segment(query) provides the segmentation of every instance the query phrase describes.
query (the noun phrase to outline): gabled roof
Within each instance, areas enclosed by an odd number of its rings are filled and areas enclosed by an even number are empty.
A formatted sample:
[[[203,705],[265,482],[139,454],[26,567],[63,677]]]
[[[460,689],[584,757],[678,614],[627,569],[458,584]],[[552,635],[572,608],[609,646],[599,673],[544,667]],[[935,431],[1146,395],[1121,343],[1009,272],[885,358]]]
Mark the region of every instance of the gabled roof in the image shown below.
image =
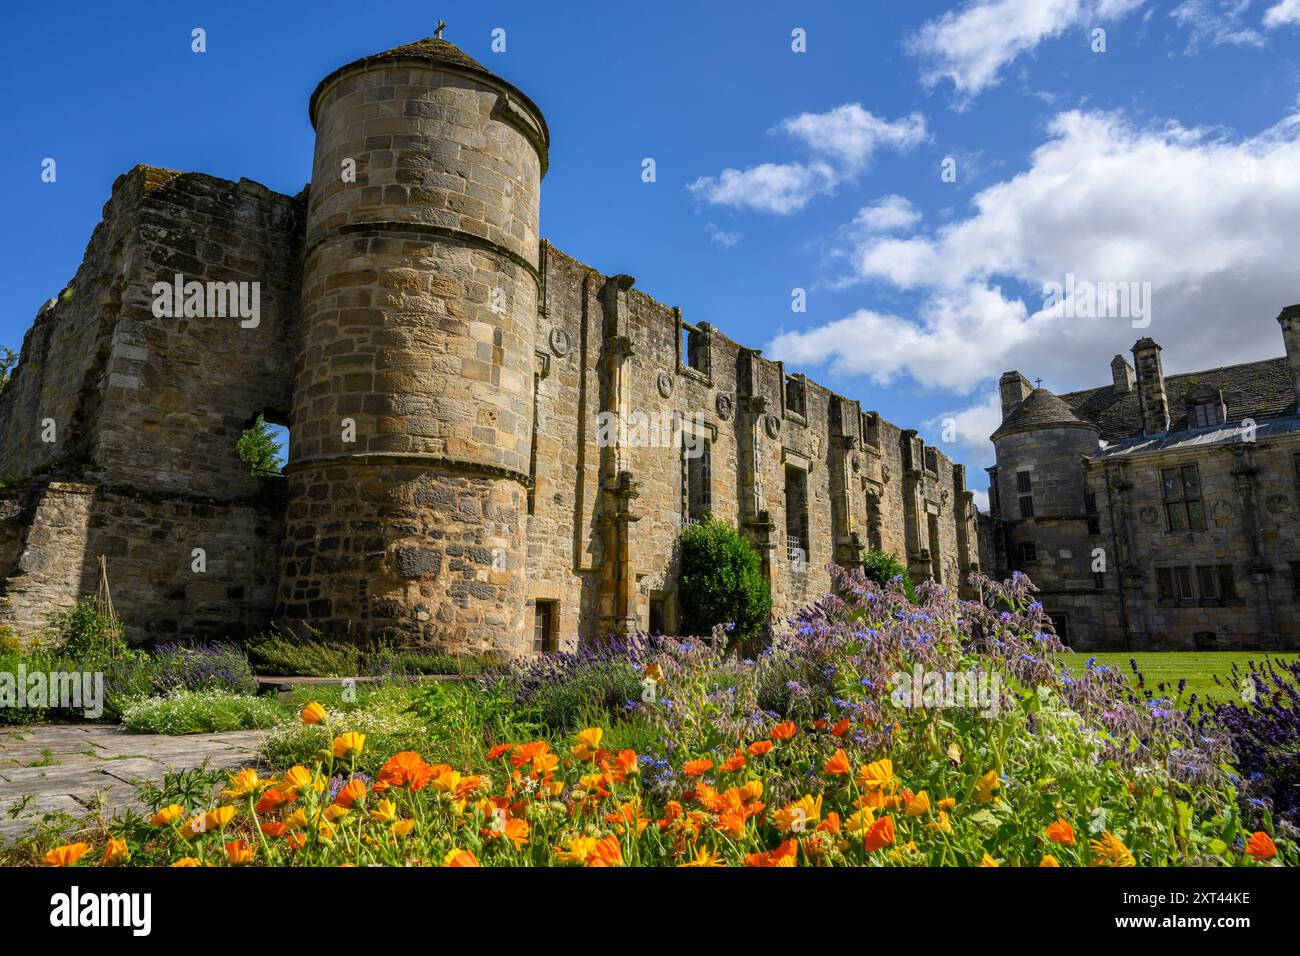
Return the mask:
[[[1097,431],[1097,425],[1078,416],[1067,403],[1048,390],[1040,387],[1034,390],[1014,408],[990,438],[995,441],[1005,435],[1047,427],[1079,427]]]
[[[1205,385],[1221,390],[1227,410],[1227,424],[1236,423],[1247,417],[1258,421],[1290,414],[1296,410],[1296,398],[1292,384],[1288,359],[1283,357],[1198,372],[1167,376],[1165,380],[1169,408],[1171,433],[1188,429],[1185,399],[1196,386]],[[1119,441],[1142,433],[1142,417],[1137,388],[1125,393],[1117,392],[1111,384],[1065,394],[1060,397],[1077,415],[1100,426],[1102,440],[1109,442]]]

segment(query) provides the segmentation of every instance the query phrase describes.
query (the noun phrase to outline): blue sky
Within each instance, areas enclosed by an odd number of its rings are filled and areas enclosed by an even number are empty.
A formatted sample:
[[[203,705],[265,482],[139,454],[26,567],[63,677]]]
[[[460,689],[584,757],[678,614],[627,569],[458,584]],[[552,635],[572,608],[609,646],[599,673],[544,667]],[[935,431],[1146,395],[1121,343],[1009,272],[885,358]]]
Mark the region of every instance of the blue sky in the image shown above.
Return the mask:
[[[115,177],[138,162],[253,180],[295,194],[309,176],[312,135],[305,104],[318,79],[345,61],[429,35],[439,16],[448,22],[446,38],[527,92],[545,111],[554,141],[542,199],[542,233],[559,247],[605,272],[631,272],[642,290],[811,376],[941,443],[945,417],[957,425],[944,451],[977,469],[991,463],[992,395],[998,373],[1014,366],[1057,392],[1108,382],[1110,357],[1150,334],[1163,346],[1167,373],[1282,354],[1276,311],[1300,298],[1296,229],[1300,216],[1300,0],[976,0],[968,2],[554,4],[516,3],[173,3],[23,4],[8,10],[3,46],[9,147],[0,154],[9,215],[0,243],[10,293],[0,317],[0,343],[17,348],[38,307],[72,277]],[[1043,284],[1071,274],[1085,280],[1151,283],[1149,326],[1135,326],[1129,317],[1064,318],[1043,309]],[[190,52],[192,28],[207,30],[207,53]],[[57,160],[57,182],[40,181],[45,157]],[[807,289],[807,311],[790,309],[794,288]],[[655,159],[656,182],[642,182],[642,160]],[[493,29],[505,29],[506,51],[491,51]],[[791,50],[794,29],[806,31],[806,53]],[[946,158],[956,160],[956,182],[940,178]],[[1093,52],[1095,28],[1105,29],[1105,52]]]

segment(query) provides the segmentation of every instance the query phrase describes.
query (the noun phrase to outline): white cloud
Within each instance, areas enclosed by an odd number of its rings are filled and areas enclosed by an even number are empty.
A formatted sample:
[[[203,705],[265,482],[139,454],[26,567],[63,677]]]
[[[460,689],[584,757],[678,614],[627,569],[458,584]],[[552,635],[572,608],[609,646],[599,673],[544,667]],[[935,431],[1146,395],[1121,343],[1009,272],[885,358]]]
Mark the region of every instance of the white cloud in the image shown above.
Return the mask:
[[[932,435],[941,436],[950,423],[955,427],[955,444],[968,453],[965,457],[981,465],[992,463],[992,449],[987,437],[997,428],[1001,421],[1001,404],[999,390],[995,387],[986,393],[983,400],[960,409],[949,410],[925,422],[924,428]],[[967,486],[972,487],[981,483],[982,476],[967,472]]]
[[[711,241],[725,248],[730,248],[736,245],[742,239],[742,233],[724,230],[713,223],[706,223],[705,230]]]
[[[1109,360],[1147,334],[1163,345],[1166,370],[1192,370],[1283,354],[1275,316],[1285,304],[1300,302],[1300,275],[1295,266],[1295,223],[1300,221],[1300,111],[1254,137],[1240,138],[1169,124],[1138,127],[1116,114],[1073,111],[1058,114],[1025,170],[976,194],[970,215],[931,231],[893,237],[845,230],[843,256],[855,280],[914,290],[918,304],[911,316],[862,309],[824,326],[781,334],[768,345],[768,355],[806,366],[824,366],[884,385],[906,374],[923,386],[967,394],[1015,367],[1058,393],[1110,382]],[[1151,282],[1153,308],[1150,328],[1135,328],[1129,318],[1065,318],[1043,308],[1043,284],[1064,281],[1069,273],[1084,281]]]
[[[1245,23],[1252,0],[1185,0],[1170,13],[1174,20],[1190,31],[1188,47],[1193,53],[1204,41],[1214,45],[1233,45],[1262,46],[1265,42],[1263,35]]]
[[[906,150],[924,141],[928,135],[924,117],[918,112],[894,121],[883,120],[857,104],[846,104],[823,113],[806,113],[784,120],[776,128],[800,142],[815,157],[807,162],[764,163],[744,169],[726,168],[715,177],[703,176],[688,184],[688,189],[709,203],[787,215],[803,209],[814,197],[833,191],[836,186],[859,175],[879,148]]]
[[[804,142],[809,149],[834,161],[847,173],[856,173],[864,167],[879,147],[906,150],[925,141],[927,137],[925,117],[915,112],[896,121],[888,121],[877,117],[857,103],[841,105],[824,113],[807,113],[782,121],[779,129]]]
[[[810,165],[765,163],[743,170],[725,168],[717,178],[701,177],[689,184],[688,188],[711,204],[771,212],[783,215],[801,210],[814,196],[830,191],[838,180],[834,170],[824,163]]]
[[[1033,50],[1043,41],[1060,36],[1067,30],[1096,25],[1123,17],[1143,4],[1146,0],[971,0],[963,6],[925,23],[906,43],[908,52],[926,62],[921,79],[930,87],[946,80],[952,83],[961,107],[985,89],[999,83],[1002,69],[1022,54]]]
[[[1283,26],[1300,24],[1300,0],[1281,0],[1266,11],[1263,21],[1264,26],[1268,29],[1275,29]]]
[[[864,207],[858,212],[853,221],[853,226],[867,233],[886,232],[913,227],[919,223],[921,215],[907,198],[897,195],[887,195],[870,206]]]

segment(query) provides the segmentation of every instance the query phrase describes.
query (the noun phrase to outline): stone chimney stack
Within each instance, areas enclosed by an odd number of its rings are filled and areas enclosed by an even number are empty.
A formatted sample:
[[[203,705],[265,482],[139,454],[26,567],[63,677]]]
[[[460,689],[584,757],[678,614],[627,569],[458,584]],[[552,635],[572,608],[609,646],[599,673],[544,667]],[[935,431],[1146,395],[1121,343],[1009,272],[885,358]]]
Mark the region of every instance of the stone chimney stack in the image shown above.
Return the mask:
[[[1005,421],[1010,412],[1028,396],[1032,390],[1031,383],[1020,373],[1014,370],[1005,372],[1001,377],[999,383],[1001,401],[1002,419]]]
[[[1277,318],[1283,333],[1285,349],[1290,369],[1291,377],[1298,404],[1300,404],[1300,303],[1284,307]]]
[[[1117,354],[1112,360],[1111,365],[1114,392],[1122,394],[1126,394],[1133,391],[1135,384],[1135,376],[1134,369],[1122,355]]]
[[[1161,348],[1151,337],[1144,337],[1136,342],[1132,349],[1136,371],[1136,381],[1141,409],[1144,435],[1162,434],[1168,431],[1169,423],[1168,400],[1160,356]]]

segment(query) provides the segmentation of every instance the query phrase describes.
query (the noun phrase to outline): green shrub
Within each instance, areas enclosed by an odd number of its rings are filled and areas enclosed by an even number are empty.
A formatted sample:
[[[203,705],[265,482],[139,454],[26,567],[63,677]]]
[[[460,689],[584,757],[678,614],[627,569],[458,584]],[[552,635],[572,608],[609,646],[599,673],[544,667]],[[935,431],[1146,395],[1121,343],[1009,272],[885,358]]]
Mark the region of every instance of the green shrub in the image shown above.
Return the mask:
[[[767,626],[772,608],[770,587],[762,574],[760,556],[734,526],[710,516],[701,523],[688,526],[681,534],[681,570],[678,595],[683,614],[682,629],[688,635],[707,635],[718,624],[734,624],[734,639],[743,639],[755,636]]]
[[[126,708],[122,716],[124,728],[133,733],[178,735],[241,730],[271,727],[286,717],[285,710],[272,699],[217,690],[192,691],[179,690],[162,697],[151,697],[136,701]]]
[[[88,598],[68,609],[50,615],[46,636],[51,650],[58,655],[88,664],[105,661],[122,654],[128,649],[120,631],[109,617],[98,610]]]
[[[255,670],[265,675],[330,677],[393,676],[423,674],[478,674],[494,665],[489,658],[473,658],[420,650],[399,650],[384,642],[361,645],[330,639],[309,627],[307,635],[302,637],[284,631],[274,630],[258,635],[249,642],[245,650]]]
[[[916,603],[916,594],[907,567],[891,553],[874,549],[869,551],[864,561],[863,568],[866,577],[878,584],[883,588],[890,589],[895,578],[901,577],[901,584],[903,592],[910,602]]]

